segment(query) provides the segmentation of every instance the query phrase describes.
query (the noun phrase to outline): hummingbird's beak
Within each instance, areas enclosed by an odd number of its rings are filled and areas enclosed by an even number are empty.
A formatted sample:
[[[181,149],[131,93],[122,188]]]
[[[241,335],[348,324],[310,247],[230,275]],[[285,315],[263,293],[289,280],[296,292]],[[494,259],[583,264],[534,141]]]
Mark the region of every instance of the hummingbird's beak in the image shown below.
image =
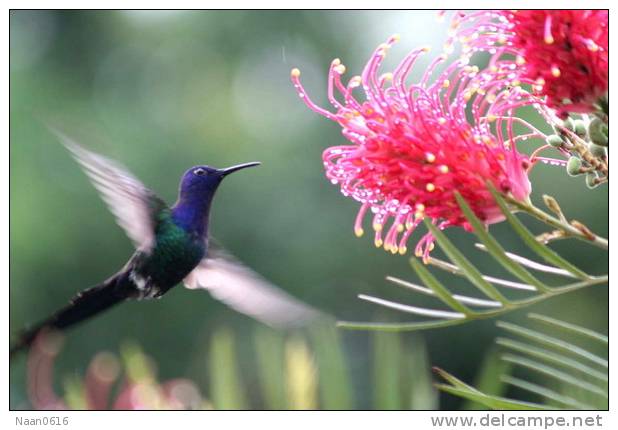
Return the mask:
[[[261,164],[260,162],[248,162],[250,163],[245,163],[229,167],[224,169],[220,169],[219,171],[221,175],[222,176],[226,176],[229,174],[245,168],[257,166]]]

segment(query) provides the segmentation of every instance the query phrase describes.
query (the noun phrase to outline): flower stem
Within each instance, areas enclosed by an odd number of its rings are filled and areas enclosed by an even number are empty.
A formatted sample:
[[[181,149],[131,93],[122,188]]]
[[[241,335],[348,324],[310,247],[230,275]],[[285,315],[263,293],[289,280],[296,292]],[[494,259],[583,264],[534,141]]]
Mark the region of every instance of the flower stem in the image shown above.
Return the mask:
[[[508,202],[525,212],[545,223],[564,232],[565,236],[573,237],[594,245],[605,250],[608,250],[608,240],[591,232],[588,228],[578,228],[570,223],[566,222],[555,217],[534,206],[531,202],[523,202],[507,196],[506,198]]]

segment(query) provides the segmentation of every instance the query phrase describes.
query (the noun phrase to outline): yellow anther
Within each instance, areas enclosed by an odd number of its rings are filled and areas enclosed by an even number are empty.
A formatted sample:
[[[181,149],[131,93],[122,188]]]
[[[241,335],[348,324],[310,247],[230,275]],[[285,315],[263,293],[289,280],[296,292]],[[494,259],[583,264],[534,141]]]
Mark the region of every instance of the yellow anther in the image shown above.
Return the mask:
[[[549,45],[554,43],[554,39],[552,35],[548,35],[544,37],[544,42]]]
[[[429,251],[433,251],[435,247],[435,244],[433,243],[432,242],[429,246]]]
[[[416,211],[421,213],[424,212],[425,208],[425,205],[421,203],[417,203],[415,206]]]
[[[492,73],[496,73],[498,71],[498,67],[494,65],[491,65],[489,68]]]
[[[588,40],[586,43],[589,50],[593,52],[595,52],[599,50],[599,46],[593,41],[592,40]]]
[[[291,71],[291,76],[294,78],[298,78],[301,74],[300,70],[297,68],[293,68]]]
[[[415,212],[415,215],[414,216],[416,220],[420,220],[424,219],[424,213],[422,212]]]
[[[438,123],[441,125],[447,124],[445,123],[447,122],[446,118],[441,117],[438,119]]]
[[[504,35],[502,35],[498,38],[497,43],[501,45],[502,45],[506,43],[507,41],[507,37]]]
[[[427,183],[426,186],[426,191],[431,192],[435,191],[436,188],[434,184],[432,183]]]
[[[486,99],[488,103],[492,104],[493,103],[496,101],[496,95],[494,94],[489,94]]]
[[[346,67],[342,64],[340,64],[336,66],[335,65],[334,69],[337,73],[341,74],[345,73],[346,69]]]
[[[444,88],[448,88],[450,85],[450,80],[446,79],[445,79],[442,84],[443,89]]]
[[[399,249],[399,254],[401,255],[405,255],[407,251],[407,247],[405,246],[400,246]]]
[[[415,252],[415,256],[417,257],[421,257],[423,254],[422,250],[421,249],[417,249]]]
[[[556,66],[552,66],[551,70],[552,76],[556,77],[556,78],[560,77],[561,73],[560,69]]]
[[[361,80],[362,81],[360,76],[355,76],[350,79],[349,84],[350,87],[357,87],[361,84]]]
[[[388,73],[384,73],[381,77],[382,80],[385,81],[392,81],[393,77],[393,73],[389,72]]]
[[[374,223],[373,222],[373,227],[374,231],[378,232],[382,231],[383,227],[384,226],[380,223],[376,223],[378,222]]]
[[[390,252],[393,254],[397,254],[398,252],[398,246],[393,246],[391,247],[390,248]]]
[[[376,239],[375,239],[374,243],[377,249],[378,248],[382,247],[383,242],[382,239],[378,238]]]
[[[517,80],[513,80],[511,83],[512,86],[516,87],[520,85],[521,83],[520,81],[516,79]]]
[[[491,114],[488,114],[486,118],[488,122],[493,122],[498,118],[495,115]]]
[[[391,36],[391,40],[394,42],[399,42],[399,41],[401,38],[402,37],[398,34],[394,34]]]
[[[436,158],[436,156],[432,153],[426,153],[425,157],[427,162],[430,163],[431,163],[435,162]]]
[[[431,47],[429,46],[425,46],[421,48],[421,51],[425,53],[427,53],[431,51]]]
[[[405,229],[403,224],[398,224],[396,228],[398,233],[402,233],[404,230]]]
[[[439,168],[440,173],[445,174],[449,172],[449,167],[445,165],[440,165]]]
[[[341,64],[341,60],[338,58],[334,58],[336,59],[333,59],[331,63],[333,67],[334,66],[337,66]]]
[[[364,230],[362,228],[358,227],[356,228],[355,228],[354,232],[357,237],[362,237],[364,233]]]
[[[522,65],[526,63],[525,58],[522,56],[517,56],[515,61],[517,65]]]

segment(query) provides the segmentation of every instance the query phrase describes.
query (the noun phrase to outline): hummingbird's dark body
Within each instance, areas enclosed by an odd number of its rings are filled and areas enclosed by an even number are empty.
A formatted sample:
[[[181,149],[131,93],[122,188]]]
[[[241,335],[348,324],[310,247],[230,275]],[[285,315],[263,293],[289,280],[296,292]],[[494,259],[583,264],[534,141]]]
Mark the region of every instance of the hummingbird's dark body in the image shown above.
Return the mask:
[[[12,349],[11,354],[31,344],[42,328],[64,329],[127,299],[148,299],[160,297],[182,281],[189,288],[207,288],[216,297],[238,310],[272,325],[289,324],[312,315],[314,311],[271,286],[251,271],[219,253],[209,252],[208,229],[209,214],[212,199],[223,178],[230,173],[259,163],[248,163],[224,169],[217,169],[207,166],[196,166],[185,172],[180,183],[178,200],[171,208],[123,168],[114,162],[84,149],[61,134],[62,141],[83,167],[135,245],[136,251],[123,268],[101,284],[83,291],[73,298],[67,306],[23,334]]]

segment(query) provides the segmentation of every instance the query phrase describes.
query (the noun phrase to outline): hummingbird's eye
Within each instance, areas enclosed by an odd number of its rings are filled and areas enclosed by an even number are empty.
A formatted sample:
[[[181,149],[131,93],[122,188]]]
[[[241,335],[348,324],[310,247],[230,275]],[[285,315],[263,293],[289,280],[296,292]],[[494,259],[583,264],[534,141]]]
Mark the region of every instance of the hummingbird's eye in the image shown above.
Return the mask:
[[[198,176],[202,176],[206,174],[207,173],[205,169],[201,168],[196,168],[193,173]]]

